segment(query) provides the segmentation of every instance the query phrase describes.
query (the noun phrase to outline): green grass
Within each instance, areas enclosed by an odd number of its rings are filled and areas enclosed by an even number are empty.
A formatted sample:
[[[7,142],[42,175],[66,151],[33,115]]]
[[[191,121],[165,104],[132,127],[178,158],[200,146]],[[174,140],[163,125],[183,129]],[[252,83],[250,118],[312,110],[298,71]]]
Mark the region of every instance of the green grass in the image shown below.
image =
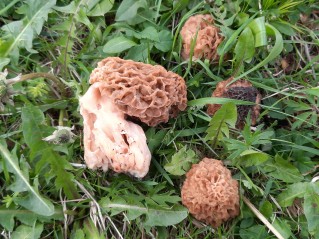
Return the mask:
[[[122,1],[106,0],[89,1],[85,0],[1,0],[0,5],[0,71],[9,73],[0,75],[1,110],[0,115],[0,231],[2,238],[241,238],[319,238],[319,101],[319,38],[318,3],[312,0],[298,1],[293,0],[279,1],[218,0],[214,1],[184,0],[126,0]],[[141,180],[122,174],[90,170],[85,167],[83,156],[83,125],[77,100],[87,91],[89,75],[100,60],[110,56],[116,56],[152,64],[158,64],[184,77],[188,90],[188,108],[175,119],[155,127],[143,126],[152,156],[149,174]],[[187,169],[204,157],[216,158],[223,161],[240,185],[240,215],[216,229],[193,218],[181,204],[180,191]],[[212,14],[225,39],[217,51],[221,57],[219,62],[211,63],[207,60],[183,61],[180,56],[182,46],[179,31],[188,17],[198,13]],[[261,113],[256,126],[252,128],[249,116],[243,129],[235,129],[236,105],[250,102],[210,97],[218,82],[232,76],[236,79],[248,79],[262,94]],[[65,135],[54,143],[42,140],[55,132],[57,126],[72,128],[73,135]],[[210,102],[224,105],[213,118],[206,114],[206,106]]]

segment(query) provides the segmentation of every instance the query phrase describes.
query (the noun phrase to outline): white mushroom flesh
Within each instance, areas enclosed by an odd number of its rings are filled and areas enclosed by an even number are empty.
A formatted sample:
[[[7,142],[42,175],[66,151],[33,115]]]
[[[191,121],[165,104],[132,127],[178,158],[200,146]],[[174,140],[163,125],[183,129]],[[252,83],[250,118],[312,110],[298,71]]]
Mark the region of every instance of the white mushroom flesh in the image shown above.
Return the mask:
[[[138,125],[126,120],[123,112],[119,110],[117,106],[112,101],[108,93],[104,88],[104,82],[97,82],[92,85],[86,93],[80,100],[80,112],[83,117],[84,133],[84,158],[88,167],[92,169],[101,168],[106,171],[110,168],[117,172],[128,173],[136,177],[141,178],[145,176],[148,172],[151,159],[151,155],[146,142],[146,137],[142,128]]]

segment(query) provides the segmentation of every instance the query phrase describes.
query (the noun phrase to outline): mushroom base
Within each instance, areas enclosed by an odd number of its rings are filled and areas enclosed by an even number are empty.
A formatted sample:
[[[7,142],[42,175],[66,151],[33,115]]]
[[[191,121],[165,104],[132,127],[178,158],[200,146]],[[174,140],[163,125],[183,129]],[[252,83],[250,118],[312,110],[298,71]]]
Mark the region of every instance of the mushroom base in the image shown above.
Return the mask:
[[[110,168],[119,173],[127,173],[136,177],[141,178],[145,176],[148,172],[151,159],[151,154],[147,146],[145,133],[142,128],[138,125],[126,120],[124,114],[112,101],[105,88],[105,83],[101,82],[97,82],[92,85],[86,93],[80,100],[80,112],[83,117],[84,135],[84,158],[88,167],[94,169],[101,168],[106,171]]]

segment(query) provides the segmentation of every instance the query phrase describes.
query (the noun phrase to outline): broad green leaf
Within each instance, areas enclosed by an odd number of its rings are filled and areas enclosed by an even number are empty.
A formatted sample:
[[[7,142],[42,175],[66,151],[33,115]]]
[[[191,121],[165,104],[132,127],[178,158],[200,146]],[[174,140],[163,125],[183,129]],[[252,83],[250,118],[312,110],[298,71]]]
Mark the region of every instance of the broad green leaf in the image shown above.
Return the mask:
[[[298,182],[300,183],[295,183],[288,186],[286,187],[288,188],[278,195],[277,200],[280,205],[280,206],[285,207],[291,206],[296,198],[303,198],[305,193],[308,186],[308,183],[304,182]]]
[[[255,14],[245,21],[245,23],[241,24],[241,25],[228,39],[222,47],[222,48],[219,53],[220,54],[219,65],[220,66],[221,66],[223,62],[224,56],[232,47],[234,45],[235,41],[240,34],[245,28],[246,26],[254,20],[254,17],[259,13],[255,13]]]
[[[255,47],[258,47],[267,45],[267,37],[265,23],[265,17],[261,17],[254,19],[248,26],[251,30],[253,34],[255,42]]]
[[[15,224],[14,219],[15,215],[14,213],[10,213],[5,207],[5,205],[1,205],[0,208],[0,225],[5,229],[9,231],[13,231],[14,225]]]
[[[186,208],[180,205],[175,205],[171,208],[166,209],[162,208],[158,208],[154,209],[149,208],[147,213],[146,215],[146,219],[144,223],[144,225],[152,227],[155,226],[168,226],[176,224],[180,222],[186,218],[188,214],[188,212]]]
[[[122,1],[118,9],[117,10],[115,18],[116,21],[125,21],[130,20],[135,17],[139,8],[146,8],[147,3],[146,2],[145,0],[126,0]]]
[[[99,230],[97,228],[94,224],[91,218],[87,218],[84,222],[84,227],[83,229],[85,233],[88,236],[85,238],[96,239],[101,239],[105,238],[104,236],[100,234]]]
[[[160,41],[159,36],[159,34],[155,27],[149,26],[144,29],[144,30],[140,32],[135,34],[136,37],[140,39],[148,39],[152,41],[158,42]]]
[[[111,10],[114,4],[114,0],[101,0],[91,9],[90,10],[87,14],[87,16],[102,16],[104,15]]]
[[[171,161],[164,166],[165,170],[169,172],[170,174],[179,176],[183,175],[190,169],[192,164],[198,162],[198,158],[193,150],[189,149],[185,146],[173,155]]]
[[[15,177],[15,181],[10,185],[6,188],[14,192],[23,192],[28,190],[28,188],[23,179],[23,178],[19,177]],[[26,180],[29,181],[29,170],[28,170],[30,166],[29,166],[24,157],[21,157],[19,161],[21,162],[19,164],[18,162],[18,158],[17,160],[16,155],[11,152],[12,159],[16,162],[17,165],[20,165],[20,169]],[[9,166],[9,167],[7,166],[9,172],[13,173],[15,172],[13,168]]]
[[[308,225],[308,230],[311,235],[318,234],[319,232],[319,184],[318,182],[316,183],[309,183],[309,185],[307,188],[304,198],[304,212],[307,219]]]
[[[213,141],[213,145],[214,145],[225,136],[227,138],[229,138],[229,128],[227,127],[235,127],[235,126],[237,119],[237,109],[234,103],[227,103],[223,105],[222,105],[220,109],[215,113],[211,120],[209,124],[209,128],[206,130],[207,134],[206,139],[212,141]]]
[[[203,98],[192,100],[188,102],[188,106],[203,106],[209,104],[221,104],[232,103],[236,105],[255,105],[255,103],[254,102],[239,100],[232,99],[228,98],[214,97],[205,97],[207,98]]]
[[[71,239],[86,239],[85,235],[82,229],[77,229],[72,231],[74,232],[71,234]]]
[[[186,218],[188,214],[187,209],[182,206],[178,205],[171,207],[147,206],[147,207],[139,203],[128,203],[123,200],[109,201],[111,200],[106,197],[101,200],[100,204],[103,209],[107,211],[115,212],[116,214],[124,211],[128,212],[133,211],[131,215],[135,215],[135,217],[142,215],[146,216],[144,223],[145,226],[153,227],[154,226],[168,226],[176,224],[180,222]],[[120,201],[122,203],[116,203]]]
[[[246,28],[245,28],[239,37],[236,45],[234,50],[236,63],[237,67],[236,68],[240,66],[244,61],[249,62],[250,62],[253,57],[255,52],[254,41],[254,37],[252,32],[250,28],[248,27]]]
[[[275,43],[267,57],[259,63],[245,72],[239,76],[235,78],[235,80],[240,79],[244,77],[250,73],[261,67],[266,65],[267,64],[271,61],[275,59],[281,53],[283,49],[283,39],[281,34],[276,28],[271,25],[267,23],[266,22],[266,27],[267,33],[273,34],[275,37]]]
[[[103,50],[106,53],[114,54],[115,53],[120,53],[136,45],[137,44],[133,41],[123,36],[119,36],[119,37],[114,38],[109,41],[104,45]]]
[[[12,234],[11,237],[11,239],[36,239],[40,238],[41,234],[43,230],[43,224],[37,223],[32,227],[24,225],[22,225],[18,226]]]
[[[263,239],[267,238],[268,234],[266,230],[265,226],[259,225],[254,225],[254,226],[244,229],[240,229],[239,234],[242,239]]]
[[[319,94],[319,87],[315,87],[308,89],[304,90],[305,93],[311,95],[318,96]]]
[[[46,215],[48,216],[53,214],[54,212],[54,207],[52,203],[39,194],[38,190],[34,187],[32,187],[28,180],[23,173],[19,167],[19,166],[14,160],[11,154],[6,147],[3,142],[0,142],[0,151],[3,157],[7,164],[11,166],[14,170],[15,175],[17,175],[23,182],[29,193],[28,194],[26,199],[18,202],[19,204],[36,213],[42,215]]]
[[[276,218],[272,223],[273,225],[276,229],[282,236],[284,239],[288,239],[292,237],[293,235],[293,233],[291,231],[291,227],[287,221],[283,219]]]
[[[159,50],[163,52],[167,52],[171,49],[172,45],[172,36],[170,31],[166,30],[163,30],[159,32],[159,41],[154,44],[155,47]]]
[[[254,150],[249,149],[247,150],[246,150],[240,154],[241,158],[240,159],[240,163],[245,166],[247,167],[255,165],[259,165],[263,163],[269,159],[269,155],[265,153],[256,151]]]
[[[144,43],[140,43],[142,44],[136,45],[130,48],[125,58],[126,59],[131,59],[131,60],[144,62],[147,61],[148,55],[148,53],[152,46],[148,44]]]
[[[265,201],[260,207],[259,209],[262,214],[267,218],[271,218],[271,217],[273,213],[273,208],[272,204],[268,201]]]
[[[43,24],[48,19],[48,15],[52,8],[56,4],[56,0],[26,0],[24,4],[18,9],[18,13],[25,16],[23,20],[15,21],[9,23],[3,26],[2,29],[5,33],[5,38],[12,39],[11,43],[7,48],[5,52],[0,53],[2,57],[6,57],[10,56],[14,58],[15,61],[17,61],[19,54],[19,48],[26,48],[29,52],[33,53],[37,52],[32,49],[33,45],[33,39],[35,35],[39,35],[42,30]]]
[[[267,163],[264,167],[263,169],[267,172],[268,175],[288,183],[293,183],[300,182],[303,178],[303,177],[297,168],[287,160],[284,159],[278,155],[275,156],[275,161],[271,163]]]
[[[295,36],[296,34],[295,30],[290,26],[291,25],[282,21],[272,21],[271,24],[272,25],[282,33],[289,36]]]

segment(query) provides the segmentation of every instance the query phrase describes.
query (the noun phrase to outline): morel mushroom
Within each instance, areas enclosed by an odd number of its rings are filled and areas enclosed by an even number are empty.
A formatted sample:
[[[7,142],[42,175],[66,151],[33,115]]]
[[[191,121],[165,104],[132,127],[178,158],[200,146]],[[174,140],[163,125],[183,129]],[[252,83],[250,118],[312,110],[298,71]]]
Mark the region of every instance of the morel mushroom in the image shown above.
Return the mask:
[[[208,224],[215,228],[230,219],[236,217],[239,213],[239,200],[238,183],[236,180],[232,179],[230,170],[223,166],[222,162],[218,160],[208,158],[204,158],[199,164],[194,164],[190,170],[186,175],[186,178],[183,184],[181,192],[182,200],[183,205],[187,207],[189,211],[195,218]]]
[[[217,52],[217,48],[223,39],[219,34],[219,29],[213,25],[214,21],[212,17],[208,14],[202,15],[204,14],[199,14],[193,16],[188,19],[182,28],[180,33],[182,38],[183,47],[181,55],[184,60],[189,59],[192,46],[192,42],[196,37],[196,43],[194,44],[193,55],[193,60],[205,58],[204,59],[214,60],[218,58]]]
[[[241,129],[244,126],[245,120],[250,110],[251,112],[251,125],[255,125],[260,112],[260,106],[259,106],[261,99],[261,95],[256,88],[253,87],[251,83],[246,80],[240,79],[233,83],[228,86],[228,85],[234,78],[232,77],[227,80],[219,82],[216,87],[212,94],[212,97],[221,97],[254,102],[255,102],[255,105],[238,105],[237,110],[238,116],[236,126]],[[220,104],[210,104],[208,106],[207,113],[210,115],[214,115],[215,113],[221,106]]]
[[[84,157],[88,167],[93,169],[101,168],[105,171],[110,168],[117,172],[121,172],[128,173],[136,177],[141,178],[147,174],[151,158],[151,154],[147,146],[146,137],[142,128],[138,125],[128,120],[129,116],[131,120],[139,120],[150,126],[154,126],[160,123],[167,122],[170,117],[176,117],[178,113],[186,108],[187,101],[186,94],[186,87],[183,78],[173,72],[167,71],[161,66],[154,66],[129,60],[124,60],[117,57],[109,57],[99,62],[97,68],[92,71],[90,78],[90,83],[92,84],[87,92],[80,100],[80,112],[84,119],[84,147],[85,153]]]

